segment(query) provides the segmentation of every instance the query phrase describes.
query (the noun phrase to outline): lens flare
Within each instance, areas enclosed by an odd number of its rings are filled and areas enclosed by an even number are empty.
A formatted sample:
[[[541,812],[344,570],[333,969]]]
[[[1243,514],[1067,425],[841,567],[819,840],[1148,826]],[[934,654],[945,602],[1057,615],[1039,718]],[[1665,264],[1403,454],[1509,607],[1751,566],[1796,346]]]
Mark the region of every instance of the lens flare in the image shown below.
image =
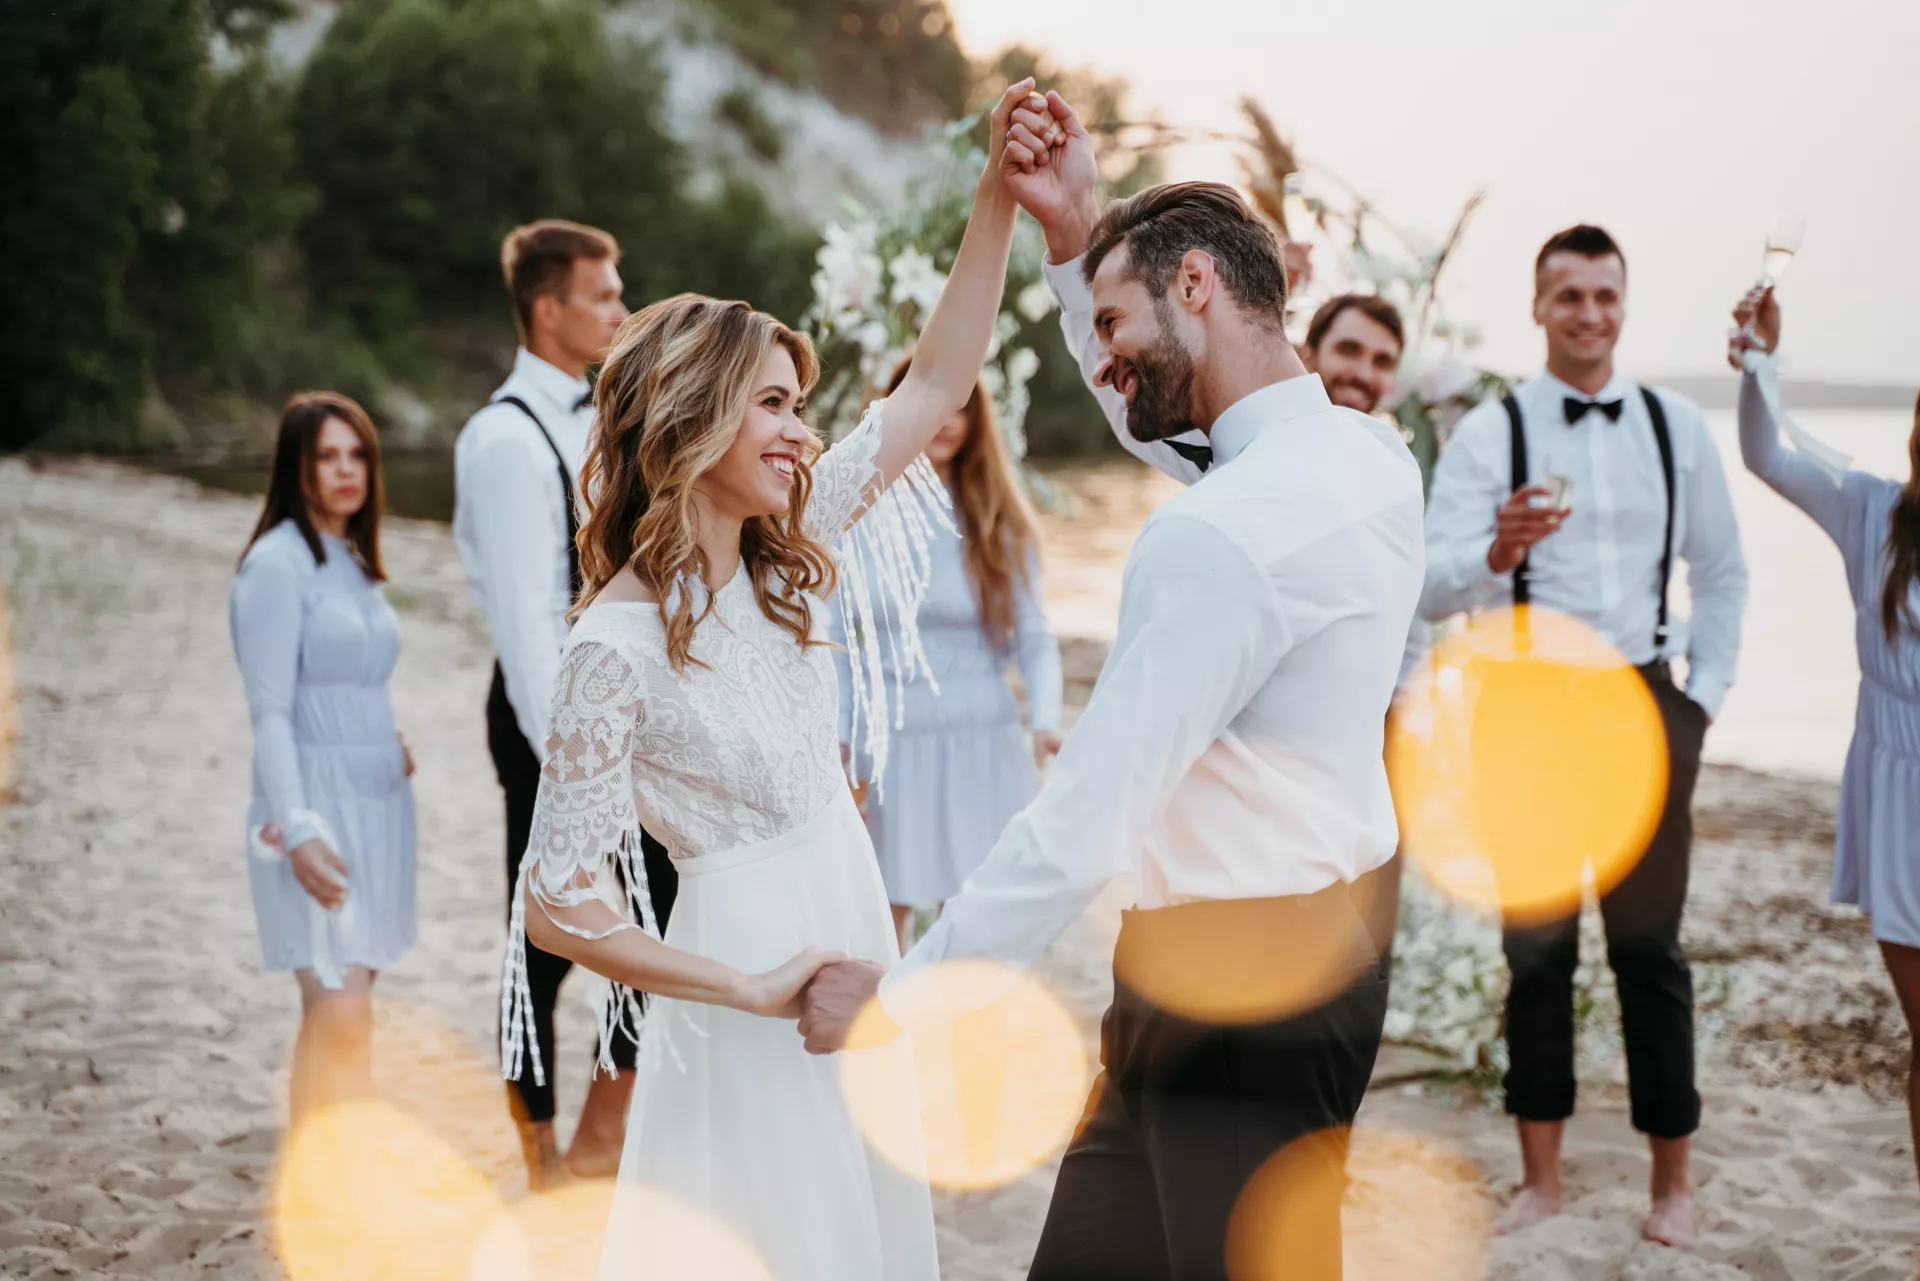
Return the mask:
[[[1668,759],[1660,712],[1646,683],[1615,649],[1579,621],[1534,606],[1488,612],[1438,643],[1429,665],[1402,692],[1388,737],[1387,761],[1406,849],[1430,881],[1460,901],[1500,910],[1520,924],[1556,919],[1577,910],[1588,868],[1600,893],[1618,884],[1640,858],[1657,825],[1665,799]]]
[[[1371,1281],[1471,1281],[1484,1275],[1494,1206],[1481,1171],[1470,1159],[1429,1138],[1362,1124],[1353,1130],[1348,1163],[1349,1182],[1343,1204],[1346,1275]]]
[[[1266,900],[1224,900],[1129,916],[1116,945],[1114,966],[1116,979],[1160,1009],[1204,1023],[1238,1024],[1276,1020],[1319,1006],[1373,962],[1378,955],[1366,924],[1374,904],[1360,901],[1376,892],[1371,878],[1355,891],[1353,911],[1307,909],[1276,916],[1276,907]]]
[[[1484,1273],[1491,1203],[1478,1169],[1468,1160],[1424,1138],[1363,1127],[1351,1131],[1327,1130],[1304,1136],[1270,1158],[1249,1179],[1234,1207],[1228,1226],[1228,1273],[1236,1281],[1281,1281],[1287,1277],[1333,1275],[1336,1252],[1344,1261],[1345,1275],[1372,1281],[1468,1281]]]
[[[895,1167],[943,1187],[976,1188],[1005,1184],[1035,1169],[1066,1141],[1078,1121],[1088,1085],[1088,1060],[1079,1032],[1067,1011],[1032,978],[989,961],[960,961],[934,966],[904,978],[897,991],[898,1008],[914,1010],[911,1038],[889,1038],[892,1023],[873,1001],[856,1021],[841,1066],[842,1084],[852,1112],[870,1146]]]
[[[522,1201],[498,1214],[476,1243],[465,1281],[595,1281],[599,1274],[602,1242],[611,1216],[620,1217],[624,1238],[645,1242],[645,1258],[634,1262],[648,1281],[773,1281],[772,1273],[750,1247],[724,1226],[670,1197],[640,1185],[604,1180],[581,1181]]]
[[[501,1206],[483,1175],[430,1131],[384,1102],[356,1102],[318,1110],[295,1130],[283,1152],[273,1195],[273,1227],[289,1281],[336,1281],[347,1277],[375,1281],[465,1281],[468,1246]]]

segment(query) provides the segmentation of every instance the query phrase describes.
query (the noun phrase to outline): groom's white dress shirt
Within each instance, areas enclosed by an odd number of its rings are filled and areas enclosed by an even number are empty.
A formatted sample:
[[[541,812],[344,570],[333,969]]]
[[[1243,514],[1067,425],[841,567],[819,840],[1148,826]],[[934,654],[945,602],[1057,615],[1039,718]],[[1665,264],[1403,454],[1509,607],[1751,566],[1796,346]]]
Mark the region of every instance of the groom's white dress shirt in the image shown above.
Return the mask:
[[[881,987],[890,1010],[899,979],[930,963],[976,956],[1026,964],[1087,907],[1108,879],[1131,869],[1139,906],[1307,894],[1353,879],[1389,860],[1397,843],[1397,825],[1382,758],[1383,726],[1423,575],[1421,478],[1398,433],[1366,416],[1331,405],[1317,375],[1270,384],[1231,406],[1211,427],[1212,468],[1149,517],[1125,569],[1117,636],[1090,701],[1034,802],[1018,815],[934,926]]]
[[[1697,405],[1673,393],[1657,391],[1670,431],[1675,467],[1674,566],[1685,560],[1691,619],[1670,612],[1668,644],[1656,652],[1655,636],[1667,499],[1659,451],[1639,385],[1617,373],[1597,396],[1587,396],[1548,373],[1514,389],[1521,408],[1531,478],[1553,473],[1571,479],[1570,515],[1560,530],[1530,549],[1530,600],[1587,623],[1635,665],[1685,654],[1689,660],[1686,694],[1713,716],[1734,680],[1748,581],[1730,492],[1720,459]],[[1511,447],[1508,415],[1496,399],[1473,409],[1457,426],[1436,467],[1427,519],[1428,575],[1420,612],[1436,622],[1453,614],[1512,602],[1512,573],[1494,574],[1487,562],[1498,509],[1511,495]],[[1594,409],[1569,426],[1566,399],[1621,404],[1617,422]]]
[[[488,404],[470,418],[456,440],[454,538],[471,587],[486,616],[517,724],[537,755],[543,752],[550,701],[568,630],[565,614],[571,605],[565,502],[555,457],[533,422],[519,409],[500,400],[515,395],[538,414],[577,485],[593,418],[592,406],[579,406],[590,386],[521,347],[511,373]]]

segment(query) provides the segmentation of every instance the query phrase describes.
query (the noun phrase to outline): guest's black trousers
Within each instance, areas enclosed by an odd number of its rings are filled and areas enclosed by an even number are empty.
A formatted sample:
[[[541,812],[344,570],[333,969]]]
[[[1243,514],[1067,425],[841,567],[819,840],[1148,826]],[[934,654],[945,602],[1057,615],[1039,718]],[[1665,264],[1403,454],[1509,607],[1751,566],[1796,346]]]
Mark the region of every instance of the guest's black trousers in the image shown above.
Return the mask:
[[[541,774],[541,761],[524,737],[507,696],[503,673],[496,662],[487,708],[488,743],[506,804],[506,865],[509,914],[531,829]],[[536,1083],[531,1056],[523,1056],[520,1073],[513,1083],[525,1107],[527,1119],[540,1123],[554,1119],[555,1038],[553,1016],[561,983],[573,966],[571,961],[539,949],[529,942],[526,947],[527,978],[533,1014],[536,1051],[544,1068],[546,1084]],[[644,857],[652,904],[659,923],[664,930],[677,891],[677,875],[665,848],[643,832]],[[623,1071],[635,1066],[637,1046],[623,1030],[617,1033],[610,1051],[613,1062]]]
[[[1115,997],[1102,1025],[1102,1074],[1096,1082],[1079,1132],[1064,1159],[1029,1281],[1223,1281],[1230,1276],[1335,1281],[1341,1276],[1340,1200],[1344,1189],[1348,1129],[1363,1099],[1380,1043],[1387,1003],[1385,968],[1349,886],[1341,885],[1311,896],[1195,904],[1125,914],[1116,953]],[[1230,953],[1241,943],[1249,964],[1269,966],[1275,938],[1339,936],[1351,945],[1324,994],[1311,1007],[1263,1022],[1229,1025],[1188,1019],[1148,1001],[1120,977],[1170,935],[1192,937],[1196,928]],[[1251,1181],[1255,1189],[1237,1217],[1234,1211]],[[1234,982],[1234,971],[1222,964],[1222,983]]]
[[[1641,669],[1661,713],[1669,755],[1669,787],[1661,819],[1645,854],[1620,883],[1600,898],[1610,962],[1618,988],[1628,1073],[1632,1123],[1638,1131],[1659,1139],[1691,1135],[1699,1124],[1701,1105],[1696,1087],[1692,977],[1679,937],[1689,875],[1692,832],[1691,807],[1706,726],[1706,713],[1675,686],[1664,662]],[[1512,977],[1505,1018],[1510,1067],[1505,1078],[1506,1111],[1522,1121],[1561,1121],[1573,1114],[1576,1091],[1572,986],[1578,961],[1578,916],[1541,925],[1505,930],[1503,942]]]

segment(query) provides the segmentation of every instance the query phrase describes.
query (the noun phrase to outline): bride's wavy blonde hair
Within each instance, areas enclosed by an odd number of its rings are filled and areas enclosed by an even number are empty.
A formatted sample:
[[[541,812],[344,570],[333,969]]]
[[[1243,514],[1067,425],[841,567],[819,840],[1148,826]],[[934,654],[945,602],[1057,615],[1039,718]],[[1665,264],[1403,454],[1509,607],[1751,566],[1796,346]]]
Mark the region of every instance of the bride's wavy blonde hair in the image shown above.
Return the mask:
[[[745,303],[685,294],[651,305],[622,323],[595,386],[595,419],[582,480],[588,512],[577,538],[583,584],[575,614],[624,568],[630,567],[658,598],[670,662],[678,672],[690,664],[693,632],[713,606],[710,593],[673,590],[682,580],[701,580],[705,561],[698,544],[694,497],[699,479],[726,455],[743,424],[762,364],[777,344],[792,356],[804,396],[820,374],[819,360],[808,338]],[[742,531],[741,554],[762,612],[804,647],[814,644],[808,593],[830,594],[836,578],[830,549],[805,534],[803,516],[812,488],[811,464],[822,449],[816,437],[803,450],[785,514],[749,518]],[[694,596],[705,600],[696,616]]]

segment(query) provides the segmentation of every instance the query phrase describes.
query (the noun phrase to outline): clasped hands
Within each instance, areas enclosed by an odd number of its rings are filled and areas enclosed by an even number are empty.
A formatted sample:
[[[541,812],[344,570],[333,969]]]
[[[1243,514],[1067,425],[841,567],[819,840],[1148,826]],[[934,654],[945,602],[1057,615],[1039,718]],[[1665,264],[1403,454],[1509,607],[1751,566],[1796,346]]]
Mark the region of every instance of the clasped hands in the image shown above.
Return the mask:
[[[873,1000],[884,971],[879,964],[850,958],[822,966],[804,988],[802,1012],[797,1026],[809,1054],[830,1054],[846,1048],[855,1021]],[[883,1021],[885,1032],[877,1041],[891,1039],[893,1028]],[[874,1017],[885,1020],[876,1002]]]

